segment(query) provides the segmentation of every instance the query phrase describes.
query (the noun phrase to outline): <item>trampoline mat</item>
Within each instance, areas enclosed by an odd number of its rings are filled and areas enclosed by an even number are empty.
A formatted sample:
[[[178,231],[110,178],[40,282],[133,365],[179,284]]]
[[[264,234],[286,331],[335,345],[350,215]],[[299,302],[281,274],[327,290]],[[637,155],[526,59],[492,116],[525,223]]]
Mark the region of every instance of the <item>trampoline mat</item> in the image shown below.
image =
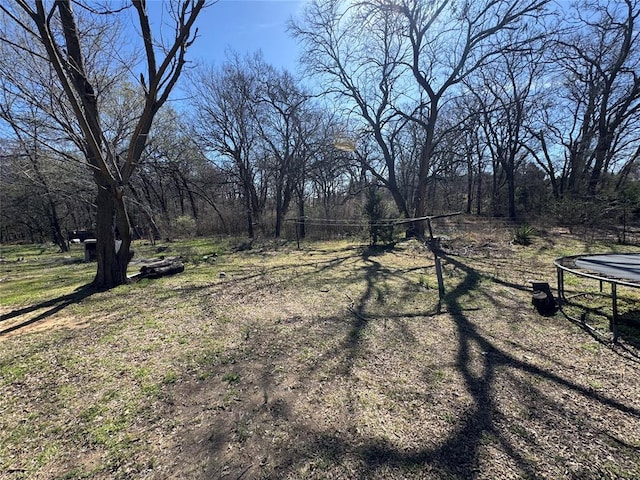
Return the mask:
[[[640,283],[640,254],[600,254],[594,255],[581,256],[575,260],[576,267],[588,270],[607,277],[612,277],[623,280]]]

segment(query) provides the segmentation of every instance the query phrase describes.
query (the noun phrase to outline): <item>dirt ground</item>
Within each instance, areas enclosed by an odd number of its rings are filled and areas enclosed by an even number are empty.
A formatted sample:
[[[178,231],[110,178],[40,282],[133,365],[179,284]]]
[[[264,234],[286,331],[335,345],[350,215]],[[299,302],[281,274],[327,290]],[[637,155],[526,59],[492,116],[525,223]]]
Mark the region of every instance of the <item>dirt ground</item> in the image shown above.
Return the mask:
[[[555,282],[552,258],[586,249],[585,240],[556,232],[539,235],[529,247],[513,245],[503,230],[481,234],[471,232],[443,239],[443,265],[446,294],[440,303],[432,256],[419,242],[401,242],[387,249],[350,241],[257,248],[220,257],[216,262],[188,263],[183,274],[87,296],[38,321],[0,337],[3,394],[0,400],[0,478],[281,479],[508,479],[513,478],[640,479],[640,310],[635,290],[620,292],[625,323],[618,345],[608,343],[606,327],[594,336],[559,313],[543,318],[531,305],[531,280]],[[606,318],[607,301],[593,296],[585,306],[567,306],[567,314],[588,309],[594,324]],[[35,309],[9,321],[24,321],[39,312]],[[569,283],[569,289],[580,290],[580,283]],[[5,307],[5,316],[17,307]]]

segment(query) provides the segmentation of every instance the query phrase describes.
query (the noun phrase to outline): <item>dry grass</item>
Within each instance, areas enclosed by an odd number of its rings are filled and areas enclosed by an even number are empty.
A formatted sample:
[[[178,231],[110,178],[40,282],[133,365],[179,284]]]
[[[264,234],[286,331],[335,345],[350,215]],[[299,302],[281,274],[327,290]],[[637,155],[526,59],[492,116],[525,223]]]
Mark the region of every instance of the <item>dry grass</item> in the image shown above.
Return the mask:
[[[38,308],[27,302],[3,305],[0,342],[0,479],[93,478],[196,478],[211,479],[292,478],[477,479],[516,478],[640,478],[640,355],[637,291],[619,292],[626,321],[618,347],[590,335],[560,315],[540,318],[532,307],[529,280],[554,280],[553,257],[586,250],[622,248],[587,244],[568,235],[542,234],[528,248],[511,245],[509,230],[487,226],[465,229],[460,222],[444,242],[446,295],[439,315],[437,288],[431,255],[417,242],[401,242],[392,249],[373,249],[355,242],[303,243],[300,250],[289,244],[268,244],[241,252],[221,252],[215,261],[205,253],[218,248],[204,241],[186,247],[190,260],[183,274],[121,287],[108,292],[79,295]],[[595,297],[587,301],[594,323],[606,318],[607,301]],[[3,272],[0,294],[11,291],[11,275]],[[571,289],[584,288],[577,280]]]

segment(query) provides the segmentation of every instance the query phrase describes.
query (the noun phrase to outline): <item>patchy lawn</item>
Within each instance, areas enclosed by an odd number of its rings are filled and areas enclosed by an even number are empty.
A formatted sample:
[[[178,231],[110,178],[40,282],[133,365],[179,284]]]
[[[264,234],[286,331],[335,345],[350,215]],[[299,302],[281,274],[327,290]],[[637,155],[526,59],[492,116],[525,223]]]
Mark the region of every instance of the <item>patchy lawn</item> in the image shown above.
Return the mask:
[[[585,251],[633,251],[629,247],[595,244],[559,231],[542,233],[527,247],[512,245],[509,230],[457,223],[443,242],[446,295],[438,314],[438,291],[432,255],[417,241],[404,241],[385,249],[354,241],[286,243],[265,242],[244,250],[206,238],[172,244],[162,254],[184,256],[185,273],[96,293],[80,287],[91,279],[95,266],[79,262],[80,251],[65,256],[33,247],[2,247],[0,273],[0,479],[200,478],[205,479],[304,478],[367,479],[640,478],[640,311],[638,290],[620,288],[621,334],[619,346],[606,342],[610,302],[596,289],[565,310],[573,317],[588,307],[590,323],[602,329],[593,336],[563,316],[540,317],[532,307],[530,280],[555,282],[554,257]],[[576,293],[590,287],[586,281],[573,278],[565,286]],[[150,246],[138,245],[140,255],[160,255]]]

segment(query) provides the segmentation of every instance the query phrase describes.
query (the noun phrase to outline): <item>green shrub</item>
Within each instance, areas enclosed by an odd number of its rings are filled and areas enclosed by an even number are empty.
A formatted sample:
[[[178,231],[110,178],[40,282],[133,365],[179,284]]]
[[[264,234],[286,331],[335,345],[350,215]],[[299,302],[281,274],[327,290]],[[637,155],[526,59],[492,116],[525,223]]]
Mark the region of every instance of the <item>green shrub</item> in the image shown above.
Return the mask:
[[[376,245],[379,239],[383,244],[388,244],[393,242],[394,232],[393,225],[387,225],[383,222],[386,216],[386,206],[383,201],[383,197],[376,186],[372,185],[366,190],[366,199],[364,207],[364,212],[369,222],[370,228],[370,236],[372,244]]]
[[[527,224],[522,224],[514,231],[513,240],[514,244],[522,245],[526,246],[531,244],[532,238],[535,234],[535,229]]]
[[[177,217],[176,217],[172,223],[172,235],[177,238],[191,238],[195,236],[196,232],[196,222],[194,218],[188,215],[182,215]]]

